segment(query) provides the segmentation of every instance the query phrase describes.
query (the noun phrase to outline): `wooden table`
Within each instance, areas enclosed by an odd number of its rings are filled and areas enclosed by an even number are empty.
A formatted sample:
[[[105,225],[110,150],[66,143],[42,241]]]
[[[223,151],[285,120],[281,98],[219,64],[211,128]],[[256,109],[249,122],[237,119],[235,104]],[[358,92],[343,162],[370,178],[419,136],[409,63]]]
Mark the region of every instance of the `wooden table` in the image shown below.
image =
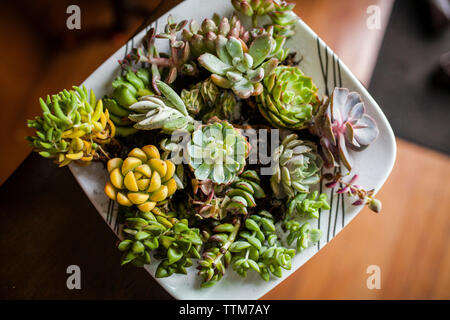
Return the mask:
[[[448,157],[397,139],[398,147],[397,161],[389,179],[378,196],[383,202],[383,212],[377,215],[365,210],[327,246],[287,280],[266,295],[265,299],[345,299],[450,298],[450,253],[448,249],[450,230],[450,161]],[[52,163],[32,153],[2,186],[0,196],[0,287],[0,298],[116,299],[166,299],[171,298],[144,270],[119,266],[120,253],[115,249],[116,238],[103,221],[67,169],[57,169]],[[330,46],[364,83],[368,83],[392,4],[391,0],[366,1],[299,0],[296,11]],[[114,45],[107,41],[77,49],[71,53],[57,55],[52,65],[27,98],[20,112],[8,118],[16,119],[7,126],[12,138],[1,141],[3,172],[3,180],[29,152],[22,140],[24,120],[39,112],[35,97],[47,92],[54,92],[84,78],[104,59],[114,51]],[[66,267],[72,264],[80,265],[82,272],[82,290],[66,290]],[[369,30],[364,26],[367,18],[366,8],[372,4],[380,5],[383,29]],[[381,267],[381,290],[369,290],[366,286],[366,267],[374,264]],[[180,1],[163,1],[154,16],[158,16]],[[73,64],[74,74],[61,71],[68,61]],[[19,150],[8,156],[4,150]]]

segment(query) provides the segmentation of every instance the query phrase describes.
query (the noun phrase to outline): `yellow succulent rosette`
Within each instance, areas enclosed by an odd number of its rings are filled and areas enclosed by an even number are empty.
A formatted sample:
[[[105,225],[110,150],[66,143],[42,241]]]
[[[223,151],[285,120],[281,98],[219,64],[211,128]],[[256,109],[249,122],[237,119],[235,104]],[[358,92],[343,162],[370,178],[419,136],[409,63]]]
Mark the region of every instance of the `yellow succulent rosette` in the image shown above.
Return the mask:
[[[141,148],[134,148],[128,155],[127,159],[115,158],[108,161],[107,168],[110,178],[106,184],[104,190],[107,196],[111,199],[116,201],[121,205],[130,207],[136,205],[139,210],[143,212],[149,212],[160,202],[174,194],[177,188],[175,180],[173,177],[175,172],[175,165],[169,160],[161,160],[159,150],[154,145],[148,145]]]

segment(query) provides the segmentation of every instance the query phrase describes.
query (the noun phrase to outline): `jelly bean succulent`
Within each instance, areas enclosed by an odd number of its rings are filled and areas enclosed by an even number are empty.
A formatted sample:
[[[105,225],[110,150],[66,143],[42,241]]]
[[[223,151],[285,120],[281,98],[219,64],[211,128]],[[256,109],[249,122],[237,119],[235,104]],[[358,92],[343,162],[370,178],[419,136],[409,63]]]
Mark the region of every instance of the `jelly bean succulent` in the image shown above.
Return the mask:
[[[278,59],[272,58],[266,61],[272,51],[273,40],[269,34],[264,34],[254,39],[248,49],[244,42],[234,37],[227,38],[221,35],[218,36],[216,42],[216,54],[206,53],[202,54],[198,59],[199,63],[205,68],[212,73],[211,78],[217,86],[227,89],[232,89],[236,95],[244,99],[261,94],[263,88],[261,82],[265,76],[270,75],[278,64]]]
[[[175,165],[169,160],[161,160],[158,149],[152,145],[148,145],[141,148],[135,148],[131,150],[126,159],[116,158],[109,160],[107,166],[109,174],[109,181],[106,183],[104,191],[109,198],[117,201],[120,205],[130,207],[135,205],[141,212],[149,212],[160,202],[174,194],[177,189],[177,185],[173,176],[175,172]]]
[[[322,158],[318,155],[315,144],[311,142],[299,140],[297,134],[291,134],[285,138],[276,150],[274,155],[275,167],[274,172],[270,180],[271,187],[274,193],[277,198],[292,197],[299,193],[308,193],[311,185],[317,184],[320,180],[320,170],[322,166]]]
[[[282,66],[278,66],[272,74],[263,80],[264,90],[262,94],[257,97],[259,110],[264,117],[274,126],[278,128],[286,128],[296,130],[306,128],[312,118],[320,103],[318,96],[318,90],[311,78],[306,76],[296,67]]]
[[[237,175],[241,173],[244,169],[249,150],[249,145],[245,137],[239,131],[226,121],[219,121],[202,126],[194,131],[192,135],[192,139],[188,145],[189,159],[189,164],[197,180],[211,180],[215,183],[220,184],[227,184],[233,181]]]
[[[42,116],[38,116],[33,120],[28,120],[28,127],[36,129],[35,135],[27,137],[33,150],[37,152],[44,157],[53,159],[60,166],[64,166],[74,161],[80,164],[89,164],[94,158],[105,157],[109,156],[102,149],[100,145],[108,143],[115,134],[115,127],[109,118],[109,112],[103,108],[103,103],[101,99],[97,101],[93,92],[88,93],[86,87],[72,87],[75,89],[69,91],[65,90],[57,94],[47,97],[45,101],[41,98],[39,101],[42,109]]]
[[[245,44],[249,38],[249,33],[243,26],[240,20],[234,15],[229,19],[226,17],[221,17],[217,14],[214,14],[212,19],[204,19],[200,25],[194,18],[189,24],[189,28],[183,29],[182,33],[183,39],[189,43],[193,57],[196,58],[204,53],[208,53],[215,54],[216,50],[216,40],[219,35],[226,37],[233,37],[243,41]]]
[[[325,210],[329,210],[330,206],[327,201],[327,194],[323,193],[319,195],[317,191],[309,193],[301,193],[297,194],[294,198],[288,200],[287,205],[287,214],[290,216],[298,215],[299,216],[309,218],[319,218],[319,210],[323,209]]]
[[[364,104],[359,94],[355,92],[350,92],[345,88],[335,88],[330,99],[321,106],[314,118],[314,123],[310,130],[319,137],[325,162],[329,166],[337,166],[339,161],[350,171],[352,167],[353,160],[349,149],[356,151],[361,151],[375,141],[379,133],[377,125],[374,119],[370,116],[366,114]]]
[[[297,252],[300,252],[307,248],[311,245],[318,242],[322,235],[322,231],[319,229],[313,229],[308,222],[303,223],[303,224],[298,221],[292,219],[285,222],[284,227],[288,232],[286,240],[289,246],[295,243]]]

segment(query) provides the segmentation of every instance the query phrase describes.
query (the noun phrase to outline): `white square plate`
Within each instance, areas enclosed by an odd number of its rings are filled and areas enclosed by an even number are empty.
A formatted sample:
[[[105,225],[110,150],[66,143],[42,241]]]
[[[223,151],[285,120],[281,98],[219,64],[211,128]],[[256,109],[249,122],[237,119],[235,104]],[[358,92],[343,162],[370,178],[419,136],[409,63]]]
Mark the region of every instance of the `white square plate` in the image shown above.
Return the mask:
[[[288,47],[302,57],[299,67],[308,75],[312,77],[321,94],[330,94],[335,86],[343,86],[360,93],[365,103],[367,112],[375,119],[379,127],[380,136],[366,151],[354,154],[354,172],[359,174],[358,184],[370,189],[379,190],[389,175],[395,161],[396,146],[393,132],[385,116],[378,105],[358,80],[324,43],[300,18],[296,24],[295,34],[288,42]],[[196,273],[195,265],[188,269],[188,275],[173,275],[168,278],[156,279],[172,296],[178,299],[258,299],[287,278],[322,248],[356,216],[362,208],[353,206],[347,196],[333,194],[333,190],[321,188],[328,193],[331,204],[331,210],[322,212],[319,219],[309,221],[312,227],[319,227],[324,233],[319,243],[296,255],[290,271],[283,270],[283,277],[272,279],[268,282],[263,281],[257,273],[249,273],[248,278],[242,278],[230,269],[219,283],[211,288],[200,289],[200,279]],[[94,163],[86,168],[70,164],[71,171],[100,214],[115,233],[118,234],[119,226],[117,220],[117,205],[108,199],[103,190],[107,177],[107,172],[100,163]],[[162,32],[170,13],[177,22],[184,19],[195,19],[200,22],[205,18],[209,18],[216,12],[221,15],[231,16],[233,9],[229,0],[212,1],[202,0],[186,0],[155,21],[152,25],[158,32]],[[139,45],[146,31],[143,30],[115,53],[84,81],[86,88],[93,89],[97,97],[110,93],[112,80],[119,75],[120,69],[117,61],[124,58],[134,46]],[[151,264],[145,268],[153,276],[159,262],[154,258]],[[167,48],[165,41],[158,40],[160,52]]]

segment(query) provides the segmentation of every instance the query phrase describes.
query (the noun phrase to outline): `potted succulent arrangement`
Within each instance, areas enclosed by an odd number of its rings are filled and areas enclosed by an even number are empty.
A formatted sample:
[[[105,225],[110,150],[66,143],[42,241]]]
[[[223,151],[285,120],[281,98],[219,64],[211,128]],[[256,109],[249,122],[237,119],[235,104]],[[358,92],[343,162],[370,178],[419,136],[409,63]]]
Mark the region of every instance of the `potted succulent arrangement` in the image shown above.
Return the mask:
[[[94,161],[104,162],[109,177],[104,187],[105,196],[118,203],[121,226],[119,250],[124,252],[121,263],[143,266],[155,259],[160,260],[155,273],[156,278],[168,277],[175,273],[186,274],[189,267],[197,268],[204,288],[218,283],[228,269],[245,278],[249,272],[258,273],[266,282],[272,277],[281,277],[283,268],[289,270],[294,256],[320,239],[322,231],[297,218],[318,219],[321,211],[329,209],[328,195],[319,192],[317,186],[324,180],[329,188],[339,186],[338,193],[345,193],[355,198],[353,205],[367,205],[375,212],[381,211],[381,204],[374,196],[374,192],[354,184],[358,174],[352,174],[354,152],[361,152],[377,138],[379,132],[375,120],[367,114],[360,94],[336,86],[329,97],[321,96],[312,78],[302,71],[285,41],[294,35],[294,23],[297,18],[293,12],[293,4],[274,0],[231,0],[236,12],[251,18],[251,27],[245,28],[238,15],[226,16],[214,15],[201,21],[175,21],[170,15],[162,34],[152,28],[147,32],[142,43],[121,61],[122,75],[111,80],[112,94],[99,99],[84,87],[75,87],[39,100],[43,113],[27,123],[36,130],[33,136],[28,137],[31,147],[42,156],[51,159],[61,167],[73,163],[85,166]],[[271,166],[268,174],[263,174],[261,162],[250,160],[257,147],[245,132],[263,129],[272,145]],[[159,52],[155,39],[167,39],[170,49],[168,53]],[[280,232],[288,234],[281,240]]]

